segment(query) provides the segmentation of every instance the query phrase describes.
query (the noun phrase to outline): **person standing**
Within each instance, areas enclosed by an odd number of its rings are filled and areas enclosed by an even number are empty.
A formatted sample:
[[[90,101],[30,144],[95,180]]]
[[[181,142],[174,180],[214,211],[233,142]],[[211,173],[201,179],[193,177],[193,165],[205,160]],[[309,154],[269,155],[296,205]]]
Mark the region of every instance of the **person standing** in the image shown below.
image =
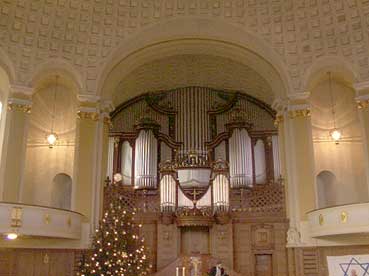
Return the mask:
[[[212,267],[210,271],[209,276],[228,276],[225,273],[225,271],[220,262],[219,262],[215,265],[217,266]]]

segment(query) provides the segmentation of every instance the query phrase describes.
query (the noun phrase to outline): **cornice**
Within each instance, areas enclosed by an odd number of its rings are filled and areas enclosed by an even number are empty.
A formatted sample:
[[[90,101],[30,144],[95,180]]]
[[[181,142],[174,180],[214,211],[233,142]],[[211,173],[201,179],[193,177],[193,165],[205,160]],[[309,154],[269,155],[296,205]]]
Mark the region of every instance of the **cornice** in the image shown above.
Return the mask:
[[[298,104],[294,105],[289,105],[288,110],[288,114],[289,118],[293,119],[299,117],[309,117],[311,114],[310,109],[310,105],[308,104]]]
[[[99,102],[100,98],[100,97],[95,95],[89,94],[78,94],[77,97],[78,101],[82,103],[95,103]]]
[[[22,94],[28,96],[32,96],[33,92],[34,92],[34,88],[26,86],[18,85],[11,85],[9,86],[11,94]]]
[[[365,90],[369,90],[369,81],[363,81],[365,82],[354,83],[353,86],[356,92],[357,92]]]

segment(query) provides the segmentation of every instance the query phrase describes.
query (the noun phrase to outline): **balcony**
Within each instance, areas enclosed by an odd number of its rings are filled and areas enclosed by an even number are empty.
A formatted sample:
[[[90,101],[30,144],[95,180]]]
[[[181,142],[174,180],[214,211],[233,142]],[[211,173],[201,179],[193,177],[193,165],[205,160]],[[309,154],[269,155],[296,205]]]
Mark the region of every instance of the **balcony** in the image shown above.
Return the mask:
[[[332,236],[347,235],[358,234],[360,235],[369,233],[369,203],[358,203],[356,204],[350,204],[331,207],[315,210],[308,213],[308,218],[311,237],[315,238],[334,237]]]
[[[0,233],[4,235],[11,233],[15,233],[22,237],[41,237],[77,240],[81,238],[82,230],[82,223],[84,216],[79,213],[67,210],[34,205],[30,205],[18,203],[12,203],[0,202]]]

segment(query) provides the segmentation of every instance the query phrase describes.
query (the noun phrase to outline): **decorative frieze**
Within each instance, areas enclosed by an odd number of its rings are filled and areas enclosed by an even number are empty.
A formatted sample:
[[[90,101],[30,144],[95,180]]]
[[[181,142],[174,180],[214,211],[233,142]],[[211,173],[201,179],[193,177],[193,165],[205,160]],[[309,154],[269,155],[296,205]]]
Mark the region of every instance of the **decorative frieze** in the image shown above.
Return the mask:
[[[288,115],[290,119],[293,119],[301,117],[308,117],[311,115],[310,106],[307,104],[302,104],[298,105],[294,105],[290,106],[288,111]]]
[[[364,109],[369,107],[369,95],[364,95],[356,97],[356,100],[358,109]]]
[[[16,111],[23,112],[30,115],[32,106],[32,101],[23,99],[11,98],[8,100],[8,104],[7,107],[8,111]]]
[[[98,113],[95,108],[94,111],[84,110],[79,110],[77,113],[78,118],[80,119],[89,120],[98,121],[99,117],[99,113]]]
[[[296,228],[292,227],[288,229],[287,234],[287,245],[290,246],[296,245],[300,244],[301,240],[301,235],[299,231]]]
[[[300,110],[290,110],[288,113],[290,118],[292,119],[300,117],[308,117],[312,114],[311,113],[310,109],[304,109]]]
[[[276,127],[277,127],[282,123],[284,122],[284,118],[283,115],[279,114],[281,115],[277,115],[274,121],[275,128]]]
[[[103,123],[107,126],[108,126],[109,129],[112,129],[113,126],[112,121],[110,117],[111,116],[104,116],[103,119]]]

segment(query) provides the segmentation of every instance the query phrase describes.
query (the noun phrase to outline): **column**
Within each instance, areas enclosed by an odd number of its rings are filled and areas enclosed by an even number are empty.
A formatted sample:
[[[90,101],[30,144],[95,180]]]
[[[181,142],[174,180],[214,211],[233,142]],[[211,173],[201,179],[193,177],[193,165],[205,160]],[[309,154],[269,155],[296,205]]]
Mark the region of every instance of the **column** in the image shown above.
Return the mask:
[[[361,125],[364,154],[367,184],[368,186],[368,194],[369,192],[369,82],[364,83],[359,83],[354,86],[356,90],[356,98],[359,116]],[[368,196],[369,198],[369,193]]]
[[[98,157],[98,138],[99,120],[98,99],[92,96],[84,95],[79,95],[78,98],[80,106],[77,113],[76,140],[75,165],[74,170],[76,179],[73,192],[73,210],[81,213],[86,216],[89,222],[93,225],[95,190],[97,182],[97,162],[99,162]]]
[[[97,145],[97,155],[96,174],[96,178],[94,196],[94,201],[93,226],[96,228],[100,219],[102,215],[103,202],[104,196],[104,185],[106,178],[108,175],[107,169],[108,167],[109,143],[109,132],[112,126],[112,124],[109,113],[113,110],[112,102],[104,102],[100,103],[99,110],[100,110],[100,114],[98,122]]]
[[[10,93],[7,104],[7,109],[4,136],[1,159],[0,182],[0,199],[4,201],[15,202],[19,202],[21,193],[25,161],[27,137],[29,117],[31,110],[32,103],[31,98],[32,92],[32,88],[20,86],[11,86]]]
[[[315,181],[314,172],[314,156],[310,112],[310,108],[307,100],[309,95],[305,92],[303,95],[299,95],[290,100],[279,115],[279,132],[281,136],[281,150],[285,151],[281,155],[282,163],[285,163],[285,169],[282,164],[282,171],[285,171],[285,176],[288,217],[290,221],[290,226],[287,234],[288,238],[288,246],[292,247],[301,245],[304,241],[303,233],[307,231],[307,212],[315,209],[316,203]]]

